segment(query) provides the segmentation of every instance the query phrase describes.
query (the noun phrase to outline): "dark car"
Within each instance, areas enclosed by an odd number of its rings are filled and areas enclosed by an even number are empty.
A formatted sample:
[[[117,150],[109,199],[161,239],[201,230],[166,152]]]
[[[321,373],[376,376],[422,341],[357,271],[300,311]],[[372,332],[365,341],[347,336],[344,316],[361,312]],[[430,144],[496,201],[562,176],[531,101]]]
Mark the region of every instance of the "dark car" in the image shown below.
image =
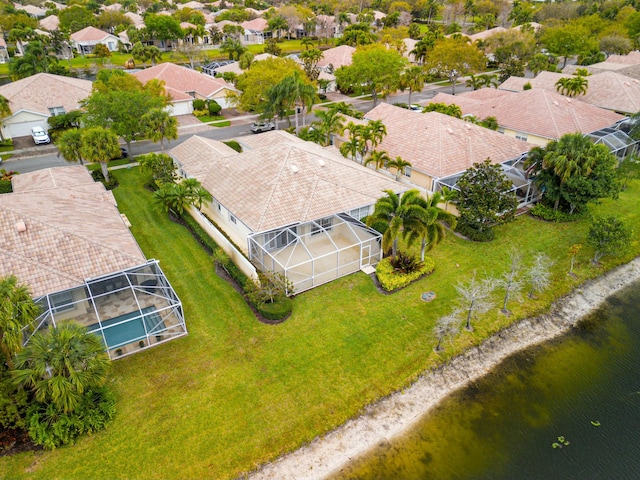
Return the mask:
[[[129,155],[127,149],[123,147],[120,147],[120,155],[113,158],[112,159],[112,160],[116,160],[121,159],[128,158]]]
[[[256,122],[252,124],[250,128],[253,133],[260,133],[276,129],[274,123],[270,122]]]

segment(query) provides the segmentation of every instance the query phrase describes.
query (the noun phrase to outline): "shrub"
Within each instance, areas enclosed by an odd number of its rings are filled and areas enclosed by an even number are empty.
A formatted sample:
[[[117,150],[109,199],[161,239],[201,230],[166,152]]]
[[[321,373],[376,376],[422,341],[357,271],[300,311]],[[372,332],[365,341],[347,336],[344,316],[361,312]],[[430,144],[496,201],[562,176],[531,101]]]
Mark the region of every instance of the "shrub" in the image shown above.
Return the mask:
[[[417,257],[409,255],[403,252],[399,252],[395,258],[392,257],[390,262],[395,272],[403,274],[409,274],[420,269],[422,265],[422,263]]]
[[[393,265],[391,263],[391,258],[387,257],[378,263],[376,269],[376,273],[378,280],[385,291],[394,291],[404,287],[423,276],[432,272],[435,267],[434,261],[430,258],[426,257],[420,268],[408,274],[404,274],[394,269]]]
[[[215,116],[219,114],[222,109],[222,107],[214,100],[210,100],[207,105],[209,115],[211,116]]]
[[[205,100],[199,99],[194,99],[192,103],[193,109],[196,111],[201,110],[205,110],[206,108],[206,104]]]
[[[523,85],[523,90],[528,90],[532,89],[532,86],[530,82],[528,82]]]
[[[107,190],[111,190],[117,187],[118,183],[114,176],[111,176],[109,182],[105,182],[105,178],[100,168],[95,170],[91,171],[91,175],[94,181],[101,181]]]
[[[201,245],[203,245],[208,252],[211,253],[215,252],[219,248],[216,243],[198,223],[188,212],[183,212],[182,217],[184,223]]]
[[[248,277],[234,264],[230,257],[223,252],[222,249],[217,249],[214,253],[214,259],[227,273],[230,276],[238,283],[238,285],[244,289],[248,283],[252,283]]]
[[[491,229],[479,230],[465,223],[459,222],[456,227],[456,231],[466,237],[473,241],[482,242],[487,242],[492,241],[495,237],[495,232]]]
[[[11,180],[0,180],[0,194],[7,193],[11,193],[12,191],[12,185]]]
[[[27,413],[29,435],[35,444],[51,449],[64,445],[73,445],[78,437],[83,434],[90,434],[105,428],[115,415],[115,396],[107,387],[99,387],[87,391],[83,397],[82,402],[73,412],[67,413],[60,412],[53,404],[36,403],[31,406]]]
[[[242,153],[242,148],[240,144],[236,141],[235,140],[231,140],[222,142],[239,153]]]
[[[554,222],[568,222],[577,220],[585,216],[586,212],[571,215],[567,213],[552,208],[542,204],[538,203],[528,211],[533,216],[547,221]]]
[[[273,302],[256,305],[256,309],[266,319],[275,321],[284,319],[291,314],[293,306],[293,301],[287,297],[282,297]]]
[[[9,430],[24,429],[26,413],[29,402],[27,390],[17,386],[12,380],[8,372],[0,364],[0,430],[8,431]],[[4,448],[0,443],[0,452]]]
[[[193,111],[193,115],[198,118],[206,116],[208,116],[208,111],[204,109],[196,109]]]

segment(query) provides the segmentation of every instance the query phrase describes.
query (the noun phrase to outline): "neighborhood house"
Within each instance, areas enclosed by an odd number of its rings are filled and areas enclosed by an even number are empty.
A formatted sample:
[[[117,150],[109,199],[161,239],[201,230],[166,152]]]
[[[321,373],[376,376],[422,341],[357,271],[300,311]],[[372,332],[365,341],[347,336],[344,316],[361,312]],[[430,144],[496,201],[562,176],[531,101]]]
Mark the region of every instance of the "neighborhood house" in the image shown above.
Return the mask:
[[[100,337],[111,359],[130,354],[187,334],[181,303],[156,261],[146,259],[130,232],[124,219],[118,211],[112,193],[105,190],[102,184],[94,181],[84,165],[53,168],[14,176],[12,182],[14,193],[0,195],[0,276],[15,275],[30,287],[36,303],[41,307],[40,315],[23,329],[25,344],[38,329],[68,321],[76,321]]]

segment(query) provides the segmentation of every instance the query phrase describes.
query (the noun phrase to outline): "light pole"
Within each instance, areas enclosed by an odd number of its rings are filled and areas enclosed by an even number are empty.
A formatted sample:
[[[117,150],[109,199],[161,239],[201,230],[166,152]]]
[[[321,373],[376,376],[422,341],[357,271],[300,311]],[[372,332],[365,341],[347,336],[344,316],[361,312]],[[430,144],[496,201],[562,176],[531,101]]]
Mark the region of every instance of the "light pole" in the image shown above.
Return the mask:
[[[455,95],[455,82],[458,77],[458,73],[456,69],[452,69],[449,74],[449,78],[451,82],[452,86],[452,95]]]

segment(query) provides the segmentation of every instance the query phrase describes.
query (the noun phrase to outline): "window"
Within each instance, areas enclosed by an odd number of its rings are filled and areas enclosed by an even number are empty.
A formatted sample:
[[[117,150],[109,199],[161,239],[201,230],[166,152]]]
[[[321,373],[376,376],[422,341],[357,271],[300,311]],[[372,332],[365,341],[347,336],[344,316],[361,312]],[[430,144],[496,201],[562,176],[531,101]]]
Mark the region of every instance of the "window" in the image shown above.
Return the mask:
[[[48,109],[50,112],[52,116],[62,115],[66,113],[64,107],[60,106],[58,107],[49,107]]]
[[[525,133],[522,133],[518,132],[517,134],[516,132],[515,138],[523,141],[527,141],[528,137],[529,136]]]
[[[505,130],[504,127],[499,127],[497,131],[502,134],[504,134]]]
[[[327,217],[316,221],[312,226],[311,231],[311,235],[315,235],[321,233],[323,229],[327,231],[330,231],[332,227],[332,217]]]
[[[237,220],[235,216],[230,213],[229,214],[229,219],[231,223],[236,224],[237,224]]]
[[[66,291],[68,292],[63,292],[54,294],[49,297],[53,313],[63,312],[64,311],[72,310],[76,307],[73,303],[73,296],[71,291]]]
[[[349,215],[352,217],[358,220],[360,220],[369,215],[370,209],[369,205],[368,207],[363,207],[349,211]]]
[[[404,176],[409,177],[411,177],[412,172],[411,167],[405,167],[404,172]]]

